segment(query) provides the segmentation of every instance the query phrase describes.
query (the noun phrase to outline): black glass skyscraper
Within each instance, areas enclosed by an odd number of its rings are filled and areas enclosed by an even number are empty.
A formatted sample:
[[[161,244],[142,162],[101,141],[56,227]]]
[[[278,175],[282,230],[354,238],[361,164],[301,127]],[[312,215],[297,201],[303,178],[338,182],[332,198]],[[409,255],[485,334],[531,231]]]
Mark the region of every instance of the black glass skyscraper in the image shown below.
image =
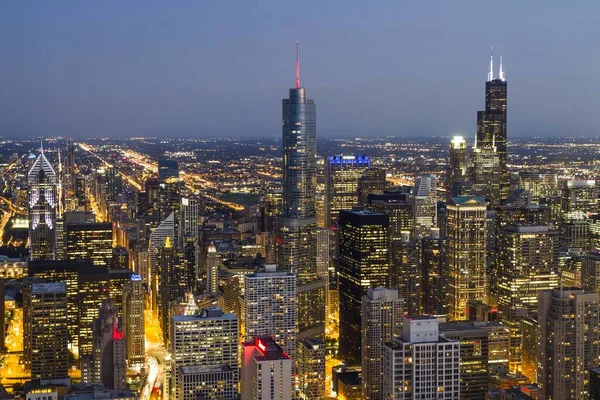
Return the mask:
[[[475,174],[475,183],[480,189],[478,194],[488,199],[493,206],[498,206],[501,200],[507,198],[510,185],[507,167],[507,84],[503,70],[501,56],[499,76],[495,78],[493,71],[493,55],[490,60],[490,68],[486,85],[486,93],[485,110],[477,112],[477,139],[474,152]]]
[[[317,279],[316,254],[316,211],[315,202],[316,180],[316,110],[314,101],[306,97],[306,89],[300,86],[299,73],[299,60],[297,56],[296,69],[296,87],[289,90],[289,98],[283,100],[282,106],[283,136],[283,216],[277,219],[276,238],[277,258],[278,268],[296,274],[298,282],[298,329],[300,334],[307,331],[324,329],[324,318],[325,284]]]

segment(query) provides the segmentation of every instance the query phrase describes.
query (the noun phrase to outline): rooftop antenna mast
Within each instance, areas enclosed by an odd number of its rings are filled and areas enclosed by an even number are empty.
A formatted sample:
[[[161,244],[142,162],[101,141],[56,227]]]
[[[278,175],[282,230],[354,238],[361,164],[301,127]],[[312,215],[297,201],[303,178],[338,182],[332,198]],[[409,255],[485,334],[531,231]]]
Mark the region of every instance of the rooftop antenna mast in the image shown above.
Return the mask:
[[[490,48],[490,64],[488,76],[488,81],[492,81],[494,79],[493,68],[493,50],[491,45]]]
[[[296,41],[296,89],[298,89],[301,87],[300,84],[300,70],[299,51],[299,41]]]

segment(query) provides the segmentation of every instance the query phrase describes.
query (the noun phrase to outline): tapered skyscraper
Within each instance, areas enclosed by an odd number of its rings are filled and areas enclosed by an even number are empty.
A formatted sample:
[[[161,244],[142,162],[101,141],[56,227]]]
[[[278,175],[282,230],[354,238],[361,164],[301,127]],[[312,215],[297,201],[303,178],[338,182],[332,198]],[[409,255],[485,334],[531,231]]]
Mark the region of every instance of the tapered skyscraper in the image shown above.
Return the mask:
[[[494,77],[493,66],[493,55],[490,54],[490,67],[486,84],[486,95],[485,110],[477,113],[477,139],[474,148],[474,181],[477,193],[490,201],[492,206],[498,206],[501,200],[507,198],[510,185],[509,176],[507,168],[507,135],[506,131],[507,121],[507,84],[503,70],[502,57],[500,59],[500,69],[498,77]]]
[[[278,268],[296,274],[298,285],[298,330],[301,336],[303,332],[315,334],[314,330],[324,330],[325,281],[318,279],[316,263],[316,212],[315,201],[316,179],[316,111],[314,101],[306,97],[306,89],[300,86],[299,71],[299,59],[297,51],[296,70],[296,87],[289,90],[289,99],[283,99],[282,121],[283,119],[283,216],[277,219],[276,236],[277,258]]]
[[[27,179],[29,187],[29,236],[32,260],[51,260],[55,259],[57,250],[56,235],[56,224],[59,200],[57,194],[58,181],[57,176],[52,166],[46,157],[42,148],[41,152],[29,172]]]

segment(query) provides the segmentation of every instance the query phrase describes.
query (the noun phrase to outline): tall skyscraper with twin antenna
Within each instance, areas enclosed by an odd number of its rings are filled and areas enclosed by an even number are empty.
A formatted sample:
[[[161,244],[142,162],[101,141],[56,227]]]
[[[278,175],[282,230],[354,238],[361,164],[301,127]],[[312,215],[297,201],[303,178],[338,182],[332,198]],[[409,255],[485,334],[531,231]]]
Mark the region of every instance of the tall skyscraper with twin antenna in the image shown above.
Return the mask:
[[[282,106],[283,134],[283,214],[276,222],[276,247],[278,269],[295,273],[297,278],[298,290],[298,321],[297,326],[300,336],[317,334],[324,330],[325,308],[325,281],[318,278],[316,263],[316,211],[315,202],[316,180],[316,110],[314,100],[307,98],[306,91],[300,84],[300,70],[298,46],[297,41],[296,74],[296,87],[289,90],[289,98],[283,100]]]
[[[486,93],[485,110],[477,112],[477,132],[473,155],[474,161],[474,181],[476,194],[486,198],[494,207],[498,206],[501,200],[507,198],[510,185],[509,176],[507,168],[507,86],[501,57],[498,77],[494,76],[493,52],[490,52],[490,64],[486,86]]]

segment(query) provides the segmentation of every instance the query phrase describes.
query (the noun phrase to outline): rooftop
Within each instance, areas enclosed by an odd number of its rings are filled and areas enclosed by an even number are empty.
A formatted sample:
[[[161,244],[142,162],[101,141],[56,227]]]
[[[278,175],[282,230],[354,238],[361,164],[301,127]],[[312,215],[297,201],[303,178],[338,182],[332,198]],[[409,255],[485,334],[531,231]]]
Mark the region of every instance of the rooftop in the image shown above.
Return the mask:
[[[32,284],[31,293],[49,293],[66,292],[66,282],[49,282],[47,283],[36,283]]]

